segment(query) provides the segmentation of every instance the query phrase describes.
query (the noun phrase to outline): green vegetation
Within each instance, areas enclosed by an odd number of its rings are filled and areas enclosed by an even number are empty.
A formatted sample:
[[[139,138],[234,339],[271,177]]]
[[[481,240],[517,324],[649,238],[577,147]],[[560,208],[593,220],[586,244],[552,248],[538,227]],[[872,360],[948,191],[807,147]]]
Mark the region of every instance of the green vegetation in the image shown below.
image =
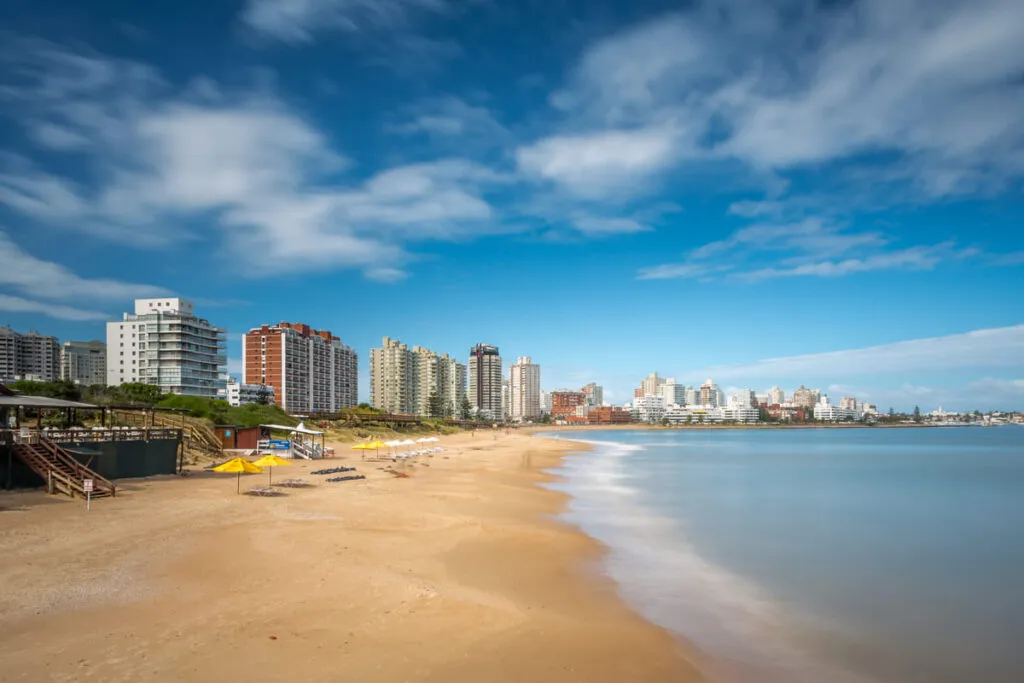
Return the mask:
[[[293,426],[298,423],[296,419],[290,416],[278,406],[271,404],[263,405],[256,403],[235,407],[230,406],[226,401],[193,396],[172,395],[164,395],[156,405],[157,408],[169,408],[183,411],[187,416],[208,420],[215,424],[249,427],[265,424],[280,424]]]

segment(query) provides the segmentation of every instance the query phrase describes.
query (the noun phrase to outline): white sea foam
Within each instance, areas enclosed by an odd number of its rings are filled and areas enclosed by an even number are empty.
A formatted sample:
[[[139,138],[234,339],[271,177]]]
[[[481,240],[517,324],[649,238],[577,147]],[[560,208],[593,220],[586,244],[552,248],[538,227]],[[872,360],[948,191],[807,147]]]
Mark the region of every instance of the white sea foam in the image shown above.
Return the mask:
[[[791,627],[793,614],[784,610],[759,586],[704,559],[686,539],[682,521],[659,517],[646,508],[628,457],[644,451],[642,446],[613,442],[588,441],[594,448],[582,458],[566,460],[560,473],[566,477],[559,488],[573,495],[566,518],[611,548],[605,565],[610,576],[617,582],[624,597],[649,619],[679,633],[723,663],[723,680],[764,683],[865,683],[869,679],[825,665],[799,644],[798,637]]]

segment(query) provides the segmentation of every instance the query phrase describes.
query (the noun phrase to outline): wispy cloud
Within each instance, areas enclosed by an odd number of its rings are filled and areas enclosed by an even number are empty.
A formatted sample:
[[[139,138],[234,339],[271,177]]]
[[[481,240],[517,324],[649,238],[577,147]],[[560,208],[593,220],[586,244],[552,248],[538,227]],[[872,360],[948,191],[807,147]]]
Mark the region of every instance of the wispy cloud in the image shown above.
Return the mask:
[[[892,269],[931,270],[944,260],[973,255],[972,250],[958,250],[953,242],[893,249],[889,238],[876,231],[857,231],[817,218],[808,218],[795,223],[779,224],[755,224],[736,231],[726,239],[708,243],[689,252],[684,261],[642,268],[637,275],[639,279],[697,278],[727,272],[729,277],[750,281],[799,276],[837,277],[862,272]]]
[[[41,221],[147,246],[168,238],[183,239],[190,235],[166,229],[167,223],[190,215],[195,231],[206,228],[243,254],[276,253],[284,267],[357,267],[377,281],[395,281],[411,258],[406,246],[415,242],[464,238],[506,230],[486,196],[489,189],[506,185],[513,177],[464,158],[445,158],[386,169],[360,181],[345,177],[348,162],[323,132],[265,88],[230,94],[213,82],[179,92],[126,88],[111,105],[111,84],[124,74],[144,74],[144,83],[160,82],[153,71],[92,55],[61,54],[47,44],[44,56],[26,57],[28,81],[10,89],[18,104],[17,111],[30,123],[60,123],[89,141],[75,152],[99,169],[97,185],[85,186],[37,169],[23,159],[0,175],[0,204]],[[71,73],[60,75],[69,63],[75,66]]]
[[[550,137],[533,144],[516,149],[516,158],[519,169],[526,174],[561,185],[576,194],[586,197],[603,196],[610,192],[616,194],[632,191],[653,174],[671,165],[674,160],[675,142],[673,133],[668,129],[650,128],[629,130],[614,130],[583,134]]]
[[[606,178],[616,171],[630,178],[637,170],[665,172],[688,164],[733,160],[754,172],[785,172],[840,163],[873,170],[863,178],[876,183],[881,175],[912,189],[922,199],[997,190],[1024,173],[1024,89],[1018,77],[1024,66],[1024,4],[1014,0],[932,2],[928,0],[867,0],[840,4],[793,0],[767,4],[753,0],[708,0],[689,10],[656,18],[595,43],[584,53],[565,87],[552,96],[552,102],[570,118],[566,128],[585,129],[592,141],[625,129],[662,131],[660,144],[647,146],[642,165],[635,154],[605,155],[598,166]],[[533,145],[555,157],[568,131]],[[575,179],[571,170],[535,163],[554,180]],[[736,205],[734,213],[762,216],[772,206]]]
[[[87,310],[50,302],[43,302],[27,299],[22,297],[0,294],[0,311],[4,311],[16,313],[24,313],[39,314],[54,318],[75,321],[95,321],[104,320],[109,317],[102,312]]]
[[[61,265],[35,257],[23,250],[4,233],[0,231],[0,285],[18,290],[29,296],[60,301],[75,300],[88,300],[125,301],[133,298],[170,295],[170,291],[162,287],[126,282],[104,278],[83,278]]]
[[[311,41],[315,34],[331,30],[353,33],[364,31],[392,31],[405,29],[412,20],[422,14],[442,14],[450,10],[447,0],[249,0],[242,14],[242,22],[253,31],[272,39],[290,43],[302,43]]]
[[[808,381],[818,378],[846,378],[862,376],[926,371],[931,373],[959,369],[992,367],[1007,368],[1024,368],[1024,324],[1010,327],[978,330],[962,334],[906,341],[857,349],[768,359],[746,364],[708,367],[688,372],[686,376],[745,381],[763,380],[780,381],[784,378],[804,378]]]

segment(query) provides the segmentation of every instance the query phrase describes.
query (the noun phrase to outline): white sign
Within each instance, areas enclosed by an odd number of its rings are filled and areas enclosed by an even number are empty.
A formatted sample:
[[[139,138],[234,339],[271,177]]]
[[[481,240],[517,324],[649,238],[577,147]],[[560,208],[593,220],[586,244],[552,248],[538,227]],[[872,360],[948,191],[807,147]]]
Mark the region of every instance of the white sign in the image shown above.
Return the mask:
[[[85,492],[89,492],[93,491],[93,485],[94,483],[92,479],[83,479],[83,488]]]

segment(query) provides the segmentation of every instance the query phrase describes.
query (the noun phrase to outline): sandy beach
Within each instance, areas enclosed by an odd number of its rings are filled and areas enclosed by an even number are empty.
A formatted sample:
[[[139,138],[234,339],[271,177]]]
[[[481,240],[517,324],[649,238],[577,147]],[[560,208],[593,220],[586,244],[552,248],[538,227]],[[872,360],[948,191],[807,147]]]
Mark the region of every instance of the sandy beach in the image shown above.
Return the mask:
[[[564,496],[538,486],[572,444],[515,433],[445,436],[448,450],[411,469],[412,477],[396,478],[337,443],[338,458],[274,469],[274,479],[301,477],[318,485],[274,499],[235,495],[235,476],[195,471],[191,476],[122,481],[117,498],[97,501],[87,514],[84,502],[49,497],[38,491],[0,494],[0,681],[439,681],[698,681],[694,655],[665,631],[640,618],[617,595],[615,586],[596,571],[602,550],[596,542],[553,518],[565,504]],[[367,480],[327,484],[310,470],[355,464]],[[243,476],[242,489],[266,484],[267,474]]]

